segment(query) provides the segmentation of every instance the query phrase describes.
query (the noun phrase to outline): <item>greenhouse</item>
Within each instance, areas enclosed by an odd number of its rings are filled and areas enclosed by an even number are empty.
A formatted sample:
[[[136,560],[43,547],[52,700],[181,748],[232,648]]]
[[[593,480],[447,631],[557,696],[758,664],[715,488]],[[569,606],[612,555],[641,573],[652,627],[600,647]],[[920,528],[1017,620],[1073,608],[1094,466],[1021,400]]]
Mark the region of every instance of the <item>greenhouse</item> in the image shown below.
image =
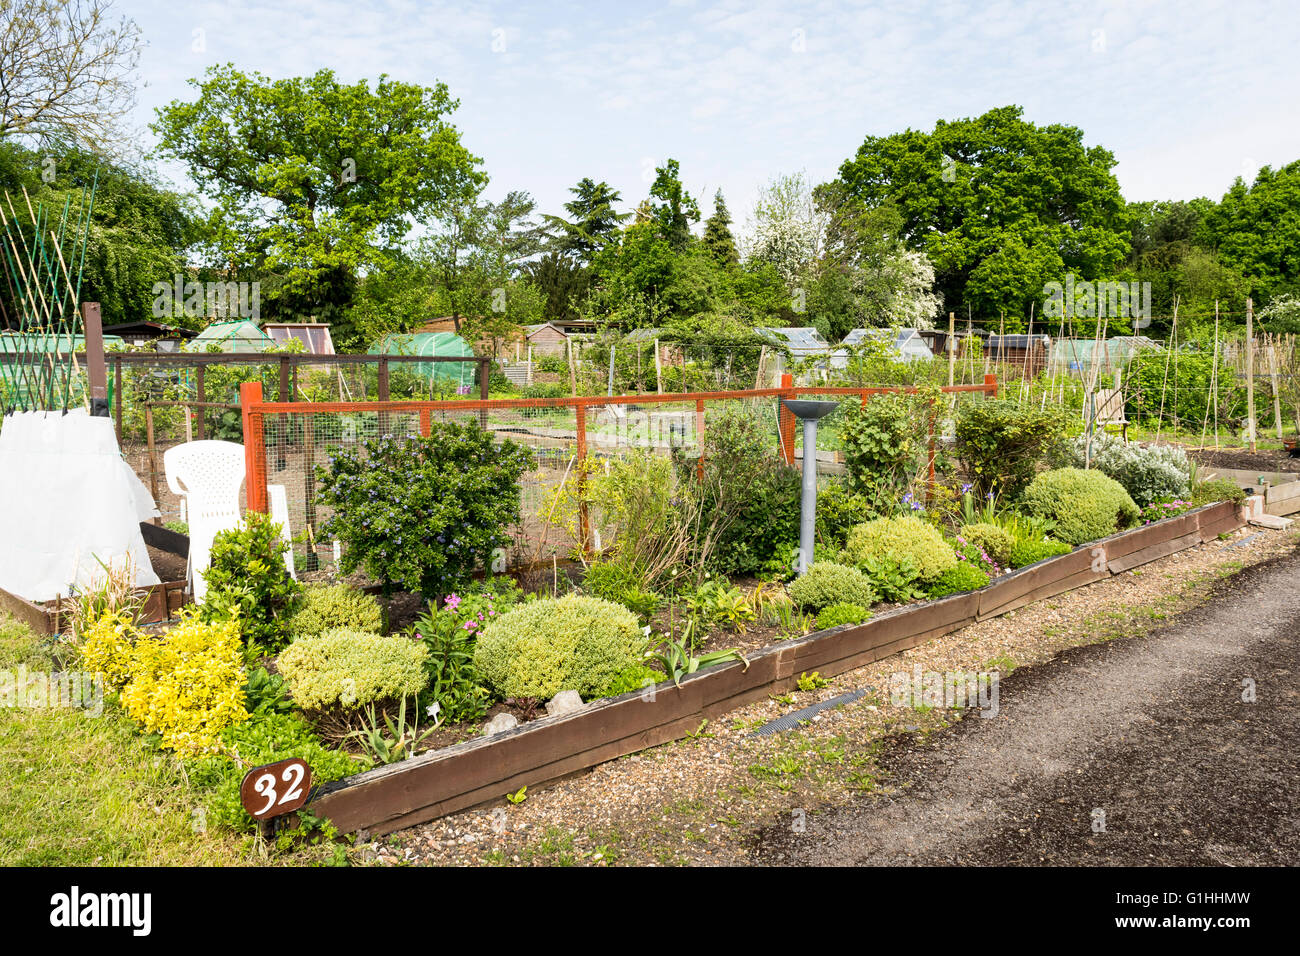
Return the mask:
[[[237,353],[257,353],[265,351],[275,345],[274,341],[258,327],[256,323],[248,319],[235,319],[213,323],[184,345],[184,351],[195,352],[210,351],[213,345],[219,346],[219,351]]]
[[[409,334],[389,334],[368,348],[368,354],[474,358],[473,350],[465,340],[452,332],[428,332]],[[429,383],[447,387],[467,388],[476,382],[476,364],[472,362],[418,362],[403,364],[403,371],[412,374]]]

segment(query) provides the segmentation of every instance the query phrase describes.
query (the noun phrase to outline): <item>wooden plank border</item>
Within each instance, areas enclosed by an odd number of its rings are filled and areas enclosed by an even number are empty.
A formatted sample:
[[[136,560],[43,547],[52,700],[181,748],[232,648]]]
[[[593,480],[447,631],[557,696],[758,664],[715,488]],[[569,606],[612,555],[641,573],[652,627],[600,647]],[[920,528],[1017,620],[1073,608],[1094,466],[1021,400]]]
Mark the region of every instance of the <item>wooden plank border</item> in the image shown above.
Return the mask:
[[[800,674],[816,670],[833,677],[974,623],[1188,548],[1245,523],[1238,507],[1225,501],[1110,537],[1006,575],[982,590],[892,610],[859,625],[845,625],[766,647],[746,657],[747,662],[718,665],[684,679],[678,687],[668,683],[593,703],[570,715],[533,721],[492,737],[470,740],[399,763],[373,769],[322,788],[310,805],[313,814],[327,817],[343,832],[362,830],[379,835],[501,799],[505,793],[562,778],[615,758],[687,736],[702,722],[794,685]]]

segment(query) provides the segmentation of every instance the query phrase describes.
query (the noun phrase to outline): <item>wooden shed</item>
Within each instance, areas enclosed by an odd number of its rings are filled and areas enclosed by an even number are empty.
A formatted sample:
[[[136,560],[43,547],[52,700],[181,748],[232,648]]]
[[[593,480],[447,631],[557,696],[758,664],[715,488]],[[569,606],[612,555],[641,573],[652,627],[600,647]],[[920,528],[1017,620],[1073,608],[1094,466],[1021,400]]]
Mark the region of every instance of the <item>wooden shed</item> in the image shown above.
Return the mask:
[[[569,335],[557,325],[550,322],[536,325],[530,325],[525,328],[526,336],[525,340],[527,345],[532,347],[534,354],[547,355],[563,355],[566,351]]]

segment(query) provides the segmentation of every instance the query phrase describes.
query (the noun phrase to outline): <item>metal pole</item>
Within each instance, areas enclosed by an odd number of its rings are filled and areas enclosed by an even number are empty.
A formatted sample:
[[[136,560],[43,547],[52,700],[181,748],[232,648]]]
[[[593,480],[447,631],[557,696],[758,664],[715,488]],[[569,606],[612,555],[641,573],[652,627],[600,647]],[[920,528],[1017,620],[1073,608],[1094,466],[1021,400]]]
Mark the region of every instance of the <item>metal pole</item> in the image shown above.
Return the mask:
[[[798,573],[802,574],[806,572],[813,562],[815,523],[817,491],[816,438],[817,430],[817,418],[808,418],[803,421],[803,448],[800,547]]]

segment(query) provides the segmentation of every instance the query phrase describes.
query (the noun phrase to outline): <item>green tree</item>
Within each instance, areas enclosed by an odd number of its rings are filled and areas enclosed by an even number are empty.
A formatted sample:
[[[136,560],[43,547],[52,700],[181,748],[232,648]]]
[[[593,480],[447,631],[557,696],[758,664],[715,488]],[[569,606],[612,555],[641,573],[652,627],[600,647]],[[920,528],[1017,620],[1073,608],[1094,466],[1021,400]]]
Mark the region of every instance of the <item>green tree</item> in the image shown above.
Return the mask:
[[[152,318],[153,282],[172,282],[175,275],[186,271],[185,251],[197,234],[196,210],[191,199],[163,188],[147,168],[108,161],[101,156],[77,149],[32,151],[12,141],[0,141],[0,193],[9,192],[15,198],[18,222],[28,221],[21,190],[26,189],[34,205],[39,202],[60,214],[66,200],[71,197],[74,212],[85,190],[95,183],[95,200],[81,286],[81,300],[100,302],[105,325]],[[0,324],[17,325],[17,315],[10,289],[0,280]],[[7,218],[13,211],[6,205]]]
[[[704,246],[714,261],[725,268],[732,268],[738,264],[739,257],[734,239],[730,229],[732,221],[721,190],[718,190],[715,195],[713,215],[706,221],[703,242]]]
[[[605,182],[596,183],[588,176],[569,190],[576,197],[563,205],[572,218],[571,222],[556,216],[545,216],[547,224],[563,234],[555,241],[559,252],[585,262],[616,238],[621,223],[630,218],[632,214],[615,212],[615,206],[621,199],[620,194]]]
[[[937,123],[932,133],[911,130],[882,137],[867,137],[855,156],[841,165],[839,179],[849,198],[868,209],[892,202],[902,217],[902,236],[909,248],[926,252],[935,267],[937,287],[949,309],[992,315],[1001,310],[1027,313],[1031,302],[1042,300],[1044,276],[1060,281],[1069,270],[1087,280],[1111,276],[1129,250],[1123,202],[1112,169],[1116,161],[1108,149],[1084,146],[1082,130],[1064,125],[1037,126],[1023,119],[1020,107],[1007,105],[976,118]]]
[[[651,200],[659,200],[658,204],[651,201],[651,209],[664,237],[675,251],[683,249],[692,239],[690,225],[700,221],[700,212],[697,201],[687,193],[680,179],[678,160],[669,159],[664,167],[656,167],[656,178],[650,190]]]
[[[1216,251],[1221,261],[1239,270],[1249,281],[1258,304],[1279,293],[1300,291],[1300,164],[1300,159],[1276,170],[1265,165],[1250,187],[1239,177],[1218,204],[1207,211],[1197,237]]]
[[[447,118],[458,106],[443,83],[429,88],[380,77],[373,88],[365,81],[345,86],[327,69],[310,76],[275,80],[226,65],[210,67],[204,79],[191,81],[200,94],[195,102],[175,101],[159,109],[154,127],[162,154],[185,163],[193,180],[215,204],[209,247],[214,260],[238,273],[261,279],[264,305],[275,314],[341,318],[356,294],[361,273],[386,265],[417,219],[459,204],[478,193],[486,178]]]

